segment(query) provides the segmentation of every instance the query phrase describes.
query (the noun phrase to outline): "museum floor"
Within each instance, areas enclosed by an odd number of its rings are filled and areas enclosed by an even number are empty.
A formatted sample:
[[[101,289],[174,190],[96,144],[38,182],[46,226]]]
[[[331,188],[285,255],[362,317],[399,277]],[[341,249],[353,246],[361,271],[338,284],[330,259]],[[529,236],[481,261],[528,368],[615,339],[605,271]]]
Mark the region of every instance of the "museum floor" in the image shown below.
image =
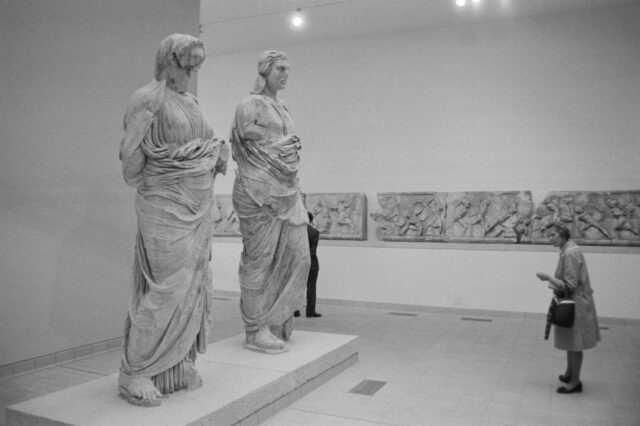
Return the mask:
[[[295,326],[304,330],[359,335],[359,362],[265,422],[267,426],[473,425],[640,425],[640,327],[601,323],[603,340],[598,347],[585,353],[583,369],[584,392],[580,394],[556,395],[557,376],[564,369],[564,355],[543,338],[544,326],[540,320],[531,319],[406,312],[338,305],[321,304],[317,307],[324,317],[316,319],[299,318]],[[5,425],[3,407],[117,372],[120,354],[118,349],[0,380],[0,425]],[[216,324],[213,341],[242,333],[236,297],[215,299]],[[366,380],[380,382],[378,390],[372,381],[359,386],[360,394],[352,390]]]

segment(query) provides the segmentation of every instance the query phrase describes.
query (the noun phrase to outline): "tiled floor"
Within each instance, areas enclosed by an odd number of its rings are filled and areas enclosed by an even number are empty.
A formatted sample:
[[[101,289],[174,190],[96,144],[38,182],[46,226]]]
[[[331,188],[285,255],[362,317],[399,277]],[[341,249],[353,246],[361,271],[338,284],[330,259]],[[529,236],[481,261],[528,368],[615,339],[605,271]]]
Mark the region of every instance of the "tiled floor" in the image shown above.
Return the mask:
[[[268,426],[468,425],[640,425],[640,326],[604,325],[603,340],[597,348],[585,352],[583,371],[584,394],[556,395],[557,375],[564,370],[565,354],[554,349],[551,342],[543,339],[543,325],[540,320],[493,317],[490,321],[463,320],[460,315],[420,313],[414,316],[393,315],[387,310],[330,305],[319,305],[323,317],[318,319],[299,318],[295,326],[300,329],[359,335],[360,359],[358,363],[264,423]],[[117,372],[121,351],[115,350],[90,357],[0,380],[0,407],[5,406]],[[213,332],[213,341],[239,334],[242,330],[237,298],[215,301],[216,326]],[[364,380],[382,381],[387,383],[371,396],[348,392]],[[1,413],[0,425],[4,425],[4,412]]]

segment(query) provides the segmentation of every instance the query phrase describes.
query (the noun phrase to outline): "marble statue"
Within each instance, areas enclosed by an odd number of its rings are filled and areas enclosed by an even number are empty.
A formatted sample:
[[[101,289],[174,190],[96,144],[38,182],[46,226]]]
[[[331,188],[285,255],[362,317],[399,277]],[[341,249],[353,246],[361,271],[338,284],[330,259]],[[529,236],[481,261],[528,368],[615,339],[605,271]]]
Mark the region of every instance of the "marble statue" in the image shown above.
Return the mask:
[[[578,244],[589,245],[640,245],[640,191],[553,191],[546,195],[536,209],[532,219],[532,237],[534,243],[548,243],[546,232],[550,223],[557,222],[563,223],[571,231],[572,237]]]
[[[217,237],[237,237],[241,236],[239,228],[239,221],[232,202],[232,198],[231,194],[215,194],[214,211],[214,231],[213,235]]]
[[[366,239],[366,224],[367,210],[366,195],[362,193],[312,193],[305,196],[305,203],[307,210],[314,215],[314,221],[322,239],[353,240],[362,240]]]
[[[224,141],[214,136],[214,131],[202,113],[194,96],[187,92],[188,83],[205,59],[204,46],[200,40],[189,35],[173,34],[162,40],[156,56],[155,78],[132,95],[124,119],[124,136],[120,148],[120,158],[125,182],[136,188],[135,205],[138,229],[136,237],[132,292],[125,327],[123,351],[118,383],[120,395],[132,404],[147,406],[159,405],[163,397],[178,391],[195,389],[203,383],[194,366],[197,353],[204,353],[211,320],[212,276],[209,268],[213,222],[213,187],[216,174],[225,173],[229,149]]]
[[[267,51],[260,55],[257,80],[251,93],[243,99],[236,109],[230,136],[233,158],[238,165],[233,191],[233,205],[238,218],[243,245],[239,269],[239,279],[241,290],[241,311],[246,333],[245,345],[248,349],[272,353],[287,351],[286,342],[292,333],[294,311],[304,304],[307,278],[310,265],[310,256],[307,233],[308,216],[302,201],[298,180],[300,139],[294,132],[294,124],[288,109],[277,93],[286,87],[290,67],[288,58],[283,52]]]

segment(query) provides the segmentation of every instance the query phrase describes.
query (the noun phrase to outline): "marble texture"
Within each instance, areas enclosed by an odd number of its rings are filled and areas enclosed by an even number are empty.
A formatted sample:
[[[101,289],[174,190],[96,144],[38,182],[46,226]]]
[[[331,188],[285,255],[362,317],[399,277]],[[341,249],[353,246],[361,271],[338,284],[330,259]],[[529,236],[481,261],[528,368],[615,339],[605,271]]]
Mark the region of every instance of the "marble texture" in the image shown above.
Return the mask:
[[[224,237],[228,236],[239,237],[241,236],[238,218],[233,206],[231,194],[216,194],[214,198],[214,231],[213,235],[216,237]]]

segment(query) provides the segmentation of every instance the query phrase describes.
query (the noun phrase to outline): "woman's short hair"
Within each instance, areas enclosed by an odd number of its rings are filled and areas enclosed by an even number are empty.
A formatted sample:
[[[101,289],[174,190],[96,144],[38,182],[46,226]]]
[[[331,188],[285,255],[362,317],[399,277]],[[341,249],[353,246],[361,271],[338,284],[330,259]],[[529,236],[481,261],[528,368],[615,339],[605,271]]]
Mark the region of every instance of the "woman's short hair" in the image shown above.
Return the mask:
[[[571,238],[571,232],[569,228],[564,224],[560,222],[553,222],[547,226],[547,229],[552,228],[556,229],[559,234],[563,239],[568,240]]]

